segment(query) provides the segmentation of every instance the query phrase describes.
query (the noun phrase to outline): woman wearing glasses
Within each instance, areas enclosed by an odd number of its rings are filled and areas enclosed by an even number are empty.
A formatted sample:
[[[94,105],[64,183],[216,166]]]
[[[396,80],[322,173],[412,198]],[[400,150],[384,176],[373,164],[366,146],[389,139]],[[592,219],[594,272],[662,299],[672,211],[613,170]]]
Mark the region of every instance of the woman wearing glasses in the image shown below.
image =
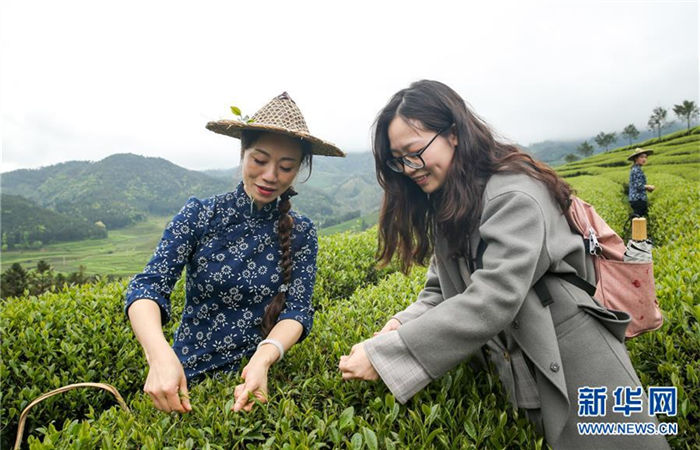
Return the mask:
[[[584,249],[582,238],[570,230],[566,216],[571,189],[553,170],[510,145],[496,141],[488,126],[467,108],[462,98],[448,86],[434,81],[419,81],[395,94],[380,113],[375,124],[373,148],[378,179],[385,192],[379,226],[379,253],[382,264],[397,256],[405,272],[414,264],[430,264],[425,287],[413,304],[394,315],[374,337],[352,347],[350,354],[342,357],[339,366],[344,379],[382,380],[402,404],[425,386],[471,356],[492,362],[513,405],[523,409],[553,448],[668,448],[663,436],[589,436],[578,434],[577,422],[657,422],[646,413],[647,401],[624,346],[624,333],[629,317],[600,307],[585,291],[570,282],[570,277],[594,283],[593,266]],[[643,406],[645,413],[628,416],[612,411],[616,387],[629,387]],[[602,397],[606,402],[601,410],[595,411]],[[594,396],[595,404],[587,403],[587,394]]]

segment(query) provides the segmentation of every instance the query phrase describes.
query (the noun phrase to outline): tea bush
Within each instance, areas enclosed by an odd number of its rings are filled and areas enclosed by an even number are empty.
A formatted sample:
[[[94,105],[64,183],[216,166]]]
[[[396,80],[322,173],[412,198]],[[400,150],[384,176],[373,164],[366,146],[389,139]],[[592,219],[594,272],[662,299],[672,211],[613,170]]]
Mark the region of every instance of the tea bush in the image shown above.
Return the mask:
[[[653,238],[656,245],[660,246],[690,239],[697,235],[699,226],[697,219],[700,215],[700,190],[698,183],[675,175],[663,174],[654,174],[653,177],[659,188],[649,195],[650,210],[649,215],[650,234]]]
[[[2,333],[2,363],[0,367],[0,377],[3,412],[2,421],[2,445],[6,446],[15,434],[19,413],[29,402],[43,393],[64,385],[84,381],[103,381],[114,385],[121,391],[132,392],[139,379],[143,379],[143,364],[131,330],[122,317],[121,303],[114,300],[124,295],[124,284],[114,283],[70,288],[59,292],[7,301],[3,306],[0,322]],[[37,408],[41,413],[31,415],[27,428],[31,429],[37,424],[43,424],[52,418],[65,417],[67,410],[72,414],[83,415],[91,404],[100,407],[105,404],[105,394],[87,390],[65,393],[62,398],[50,398]]]
[[[359,289],[345,302],[330,305],[317,314],[314,332],[302,345],[293,348],[283,362],[271,371],[271,396],[269,404],[260,406],[250,415],[237,415],[228,411],[232,403],[233,386],[241,381],[234,373],[221,380],[210,379],[190,389],[194,412],[185,416],[161,414],[153,408],[147,395],[137,394],[131,402],[132,415],[114,407],[100,415],[89,415],[85,421],[72,420],[45,428],[42,440],[30,438],[31,448],[130,448],[141,445],[145,448],[230,448],[236,446],[306,448],[338,447],[361,448],[484,448],[541,448],[543,443],[523,416],[508,404],[495,376],[487,372],[476,372],[467,364],[463,364],[421,392],[405,406],[398,405],[383,384],[342,383],[336,368],[340,355],[347,352],[350,344],[364,339],[380,328],[390,315],[412,301],[422,286],[425,269],[417,269],[407,278],[394,273],[376,285]],[[675,418],[683,434],[668,438],[674,448],[682,448],[700,437],[692,432],[698,413],[694,400],[699,396],[694,354],[698,347],[697,319],[692,320],[680,305],[697,295],[685,288],[680,296],[665,277],[679,270],[661,249],[656,252],[657,264],[666,268],[658,274],[660,302],[668,310],[664,332],[650,333],[627,343],[644,385],[679,385],[679,415]],[[682,277],[697,272],[697,262]],[[697,257],[697,248],[688,258]]]
[[[234,373],[219,381],[210,379],[190,389],[194,412],[185,416],[163,414],[155,411],[148,397],[140,393],[131,401],[132,415],[114,407],[98,416],[93,414],[85,421],[67,421],[59,428],[48,426],[42,439],[30,438],[30,448],[84,448],[229,448],[247,445],[265,448],[284,446],[288,448],[423,448],[427,447],[448,448],[542,448],[542,440],[523,416],[509,406],[495,376],[485,371],[474,372],[468,364],[463,364],[420,393],[406,405],[399,405],[381,383],[343,382],[336,367],[340,355],[347,352],[351,343],[360,341],[382,326],[393,311],[408,304],[422,287],[425,270],[418,269],[408,278],[395,273],[375,286],[359,289],[345,303],[332,305],[317,314],[315,331],[302,345],[293,348],[283,362],[271,370],[271,395],[269,404],[257,406],[251,414],[231,413],[233,387],[240,381]]]
[[[392,265],[377,270],[375,256],[377,227],[373,227],[361,233],[355,233],[347,232],[319,238],[319,253],[317,259],[318,272],[315,291],[319,293],[316,297],[315,306],[322,306],[324,301],[332,301],[350,296],[358,286],[367,283],[375,283],[389,273],[396,271],[396,266]]]
[[[100,381],[114,385],[127,400],[140,391],[146,376],[146,361],[123,313],[123,298],[127,282],[109,284],[102,282],[92,286],[70,287],[58,292],[7,300],[0,314],[0,328],[2,332],[2,362],[0,366],[0,397],[3,407],[1,433],[2,447],[8,446],[16,431],[18,416],[29,402],[43,393],[67,384],[85,381]],[[339,235],[336,240],[321,237],[319,244],[319,274],[314,293],[314,304],[322,306],[343,296],[349,296],[357,287],[374,283],[394,269],[390,267],[380,270],[375,268],[374,259],[375,243],[370,231],[354,235],[348,234]],[[26,429],[31,431],[38,424],[44,424],[65,416],[61,411],[70,411],[72,417],[86,414],[90,406],[100,409],[113,403],[110,394],[101,391],[76,390],[46,400],[32,410]],[[179,317],[184,306],[184,284],[182,278],[177,284],[171,297],[173,317]],[[165,328],[166,337],[171,338],[178,324],[172,320]]]
[[[0,396],[3,409],[2,422],[2,447],[6,448],[15,435],[19,415],[28,403],[43,393],[65,385],[80,382],[104,382],[114,385],[126,400],[141,390],[146,374],[146,361],[123,312],[123,300],[126,282],[110,283],[101,282],[94,285],[72,286],[57,292],[9,300],[4,304],[0,318],[2,364],[0,364]],[[113,396],[103,391],[79,389],[47,399],[31,410],[25,429],[30,431],[36,426],[64,416],[80,416],[88,412],[90,408],[101,408],[113,404]],[[179,280],[171,297],[173,314],[180,315],[184,304],[183,280]],[[167,338],[171,339],[177,325],[174,320],[163,329]]]
[[[594,206],[596,211],[618,234],[622,233],[623,227],[628,217],[628,212],[626,207],[623,202],[624,197],[623,190],[621,185],[607,178],[588,176],[580,176],[566,180],[576,189],[577,196]]]
[[[657,296],[666,322],[658,332],[646,334],[630,342],[628,346],[632,360],[639,372],[644,385],[672,385],[677,387],[679,412],[678,423],[681,430],[695,430],[695,433],[688,433],[687,439],[677,441],[697,444],[700,440],[700,434],[692,423],[697,423],[700,416],[699,402],[700,396],[700,286],[697,279],[700,275],[700,235],[698,227],[700,187],[695,179],[689,179],[674,175],[658,173],[654,177],[660,188],[650,196],[650,234],[657,246],[653,250]]]
[[[627,343],[631,358],[643,384],[647,386],[676,386],[678,390],[678,417],[665,419],[678,422],[680,434],[668,438],[673,448],[696,448],[700,440],[700,431],[695,424],[700,422],[700,288],[698,281],[700,275],[700,205],[700,166],[697,162],[700,157],[700,127],[695,127],[690,134],[673,133],[679,137],[668,140],[669,136],[633,146],[641,146],[655,150],[644,169],[649,183],[658,188],[649,195],[649,211],[648,232],[654,243],[653,254],[657,297],[665,319],[664,324],[659,330],[636,338]],[[568,169],[570,165],[564,166],[561,171],[587,170],[599,174],[594,177],[571,177],[567,179],[584,199],[590,197],[597,210],[618,233],[623,232],[619,222],[626,219],[627,198],[610,183],[627,186],[630,168],[603,169],[590,166],[626,156],[619,150],[587,159],[575,168]],[[671,152],[676,156],[672,159],[665,156]]]

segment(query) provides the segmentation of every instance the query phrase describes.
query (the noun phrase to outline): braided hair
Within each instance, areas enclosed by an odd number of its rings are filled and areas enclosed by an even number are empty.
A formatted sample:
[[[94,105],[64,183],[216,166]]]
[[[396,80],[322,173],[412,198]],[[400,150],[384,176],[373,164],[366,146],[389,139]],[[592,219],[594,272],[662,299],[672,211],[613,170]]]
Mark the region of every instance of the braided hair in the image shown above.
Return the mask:
[[[278,292],[267,307],[264,314],[261,327],[262,328],[263,336],[267,336],[276,323],[280,313],[284,307],[286,302],[286,292],[291,282],[292,269],[291,246],[291,233],[293,226],[293,220],[289,213],[291,206],[290,198],[297,194],[291,186],[280,197],[278,204],[278,210],[280,214],[278,221],[278,236],[282,253],[280,262],[282,269],[283,283]]]
[[[290,186],[280,197],[277,205],[279,213],[278,226],[278,236],[281,249],[281,258],[280,263],[282,270],[283,279],[279,290],[265,310],[261,326],[263,337],[267,336],[276,323],[278,318],[286,303],[286,293],[291,285],[292,267],[291,234],[294,223],[289,213],[291,206],[290,198],[298,193]],[[243,130],[241,134],[241,160],[246,149],[250,149],[264,132],[251,130]],[[310,176],[312,167],[312,151],[310,143],[305,140],[301,140],[302,158],[301,164],[308,167],[307,180]]]

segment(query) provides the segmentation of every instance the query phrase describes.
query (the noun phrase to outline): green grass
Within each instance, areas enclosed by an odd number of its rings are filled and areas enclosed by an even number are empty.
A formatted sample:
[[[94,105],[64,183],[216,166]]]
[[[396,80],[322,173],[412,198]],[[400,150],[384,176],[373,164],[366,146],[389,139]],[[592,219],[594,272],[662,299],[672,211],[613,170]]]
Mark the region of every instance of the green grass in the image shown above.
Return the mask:
[[[48,245],[37,250],[15,250],[2,252],[2,271],[17,262],[26,268],[34,268],[39,260],[43,260],[47,262],[58,272],[68,273],[78,271],[80,265],[86,267],[85,274],[93,274],[123,276],[129,276],[141,271],[152,254],[162,234],[163,230],[170,219],[169,217],[149,217],[146,221],[131,227],[110,231],[107,239],[94,239]]]

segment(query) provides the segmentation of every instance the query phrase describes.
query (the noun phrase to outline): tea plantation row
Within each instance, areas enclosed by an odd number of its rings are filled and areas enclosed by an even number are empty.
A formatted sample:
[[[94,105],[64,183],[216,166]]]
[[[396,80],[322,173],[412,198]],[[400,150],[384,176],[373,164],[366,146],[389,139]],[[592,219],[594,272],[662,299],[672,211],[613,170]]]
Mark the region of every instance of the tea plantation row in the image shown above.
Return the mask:
[[[2,404],[2,448],[7,448],[14,437],[20,412],[29,402],[43,393],[67,384],[86,381],[100,381],[113,384],[128,401],[141,390],[146,372],[146,364],[140,348],[123,313],[123,300],[126,282],[67,288],[60,292],[7,300],[2,306],[0,317],[0,329],[2,333],[0,373],[0,400]],[[349,297],[358,286],[372,284],[395,269],[391,266],[378,271],[375,267],[374,254],[376,247],[375,233],[369,232],[353,235],[347,234],[320,238],[318,281],[315,288],[314,303],[319,310],[340,299]],[[53,420],[80,417],[92,407],[98,411],[114,403],[109,394],[87,390],[71,392],[46,400],[32,410],[27,428],[31,430]],[[184,303],[183,279],[176,286],[172,297],[173,317],[180,317]],[[166,326],[166,336],[171,337],[178,324],[173,321]]]

